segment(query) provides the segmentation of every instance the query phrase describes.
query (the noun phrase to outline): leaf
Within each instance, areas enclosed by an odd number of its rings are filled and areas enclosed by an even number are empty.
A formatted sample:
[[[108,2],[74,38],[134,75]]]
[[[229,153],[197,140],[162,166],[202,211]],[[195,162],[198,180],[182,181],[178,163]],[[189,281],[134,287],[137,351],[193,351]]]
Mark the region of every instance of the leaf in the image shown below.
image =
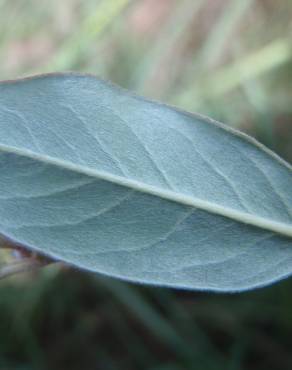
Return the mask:
[[[205,289],[221,291],[238,291],[265,285],[290,275],[292,271],[292,167],[256,141],[207,118],[139,97],[92,76],[73,74],[52,74],[0,83],[0,232],[5,237],[41,253],[85,269],[137,282],[191,289]]]

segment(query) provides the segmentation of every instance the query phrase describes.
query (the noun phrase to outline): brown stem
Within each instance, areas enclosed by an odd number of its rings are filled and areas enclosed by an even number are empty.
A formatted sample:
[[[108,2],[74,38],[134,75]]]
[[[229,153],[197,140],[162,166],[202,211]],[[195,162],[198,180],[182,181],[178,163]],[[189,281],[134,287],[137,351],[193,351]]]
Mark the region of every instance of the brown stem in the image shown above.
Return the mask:
[[[0,280],[7,277],[20,273],[36,271],[36,270],[49,264],[49,262],[45,262],[28,258],[24,259],[19,262],[7,264],[0,268]]]

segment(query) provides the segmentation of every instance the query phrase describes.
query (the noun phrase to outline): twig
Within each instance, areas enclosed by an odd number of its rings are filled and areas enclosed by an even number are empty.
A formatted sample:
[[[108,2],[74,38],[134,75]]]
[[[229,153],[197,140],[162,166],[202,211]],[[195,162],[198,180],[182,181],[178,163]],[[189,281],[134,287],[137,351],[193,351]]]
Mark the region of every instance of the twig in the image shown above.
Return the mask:
[[[21,262],[13,263],[8,264],[3,266],[0,270],[0,279],[6,278],[6,277],[20,273],[28,272],[37,270],[38,269],[49,264],[51,262],[40,261],[28,258],[26,259],[21,260]]]

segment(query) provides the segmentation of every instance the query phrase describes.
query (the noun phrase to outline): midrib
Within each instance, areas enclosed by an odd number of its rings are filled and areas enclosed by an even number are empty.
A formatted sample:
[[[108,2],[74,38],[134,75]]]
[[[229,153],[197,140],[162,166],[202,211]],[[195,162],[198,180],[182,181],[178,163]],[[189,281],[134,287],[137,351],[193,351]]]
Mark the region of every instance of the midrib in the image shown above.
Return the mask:
[[[220,215],[236,221],[274,232],[285,236],[292,237],[292,225],[269,220],[265,218],[258,216],[242,212],[225,207],[200,199],[168,190],[163,189],[137,181],[93,169],[80,165],[76,165],[68,161],[62,160],[33,152],[26,149],[21,149],[14,147],[0,144],[0,151],[15,154],[24,157],[30,158],[39,162],[49,164],[101,180],[108,181],[115,184],[133,189],[133,190],[151,195],[191,207],[197,208],[213,214]]]

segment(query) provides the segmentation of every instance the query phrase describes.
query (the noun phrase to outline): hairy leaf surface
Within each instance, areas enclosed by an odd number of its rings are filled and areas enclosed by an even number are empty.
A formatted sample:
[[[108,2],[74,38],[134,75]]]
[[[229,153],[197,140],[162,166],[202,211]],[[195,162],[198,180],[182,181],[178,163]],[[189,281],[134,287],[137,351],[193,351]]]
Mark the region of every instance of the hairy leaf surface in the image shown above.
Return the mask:
[[[292,271],[292,167],[254,140],[209,119],[141,98],[92,76],[73,74],[53,74],[0,83],[0,233],[5,237],[52,257],[82,268],[133,281],[181,288],[237,291],[264,285],[289,275]]]

